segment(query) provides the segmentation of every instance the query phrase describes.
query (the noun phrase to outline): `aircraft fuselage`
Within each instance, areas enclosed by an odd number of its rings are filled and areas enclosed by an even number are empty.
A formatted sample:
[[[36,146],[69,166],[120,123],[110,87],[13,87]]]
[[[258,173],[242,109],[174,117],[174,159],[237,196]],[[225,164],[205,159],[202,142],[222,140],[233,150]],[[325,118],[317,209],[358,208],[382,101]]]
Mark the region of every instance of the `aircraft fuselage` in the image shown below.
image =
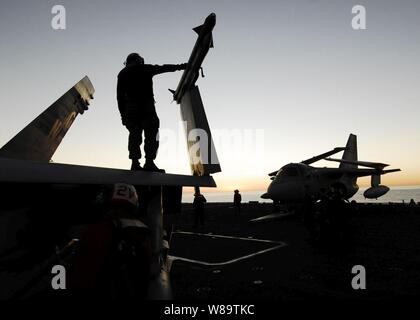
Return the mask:
[[[340,171],[332,168],[318,168],[300,163],[291,163],[281,168],[270,184],[266,193],[261,196],[262,198],[285,203],[296,202],[301,202],[308,200],[317,201],[333,187],[341,189],[345,199],[349,199],[358,191],[359,187],[356,182],[357,178],[340,173]]]

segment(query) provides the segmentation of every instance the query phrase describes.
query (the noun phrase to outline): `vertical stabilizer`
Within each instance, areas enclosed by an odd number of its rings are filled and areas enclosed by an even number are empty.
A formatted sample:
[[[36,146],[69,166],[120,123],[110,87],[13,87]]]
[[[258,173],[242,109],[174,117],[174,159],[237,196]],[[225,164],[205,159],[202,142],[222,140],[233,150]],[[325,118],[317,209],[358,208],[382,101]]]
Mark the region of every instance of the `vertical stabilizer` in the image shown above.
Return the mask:
[[[345,160],[356,161],[358,160],[357,151],[357,136],[353,134],[350,134],[347,142],[345,151],[344,151],[342,159]],[[340,168],[357,168],[357,164],[341,163],[339,167]]]
[[[48,162],[50,161],[53,155],[78,114],[82,114],[88,109],[89,101],[93,98],[94,88],[87,75],[69,90],[22,130],[0,149],[0,157]]]

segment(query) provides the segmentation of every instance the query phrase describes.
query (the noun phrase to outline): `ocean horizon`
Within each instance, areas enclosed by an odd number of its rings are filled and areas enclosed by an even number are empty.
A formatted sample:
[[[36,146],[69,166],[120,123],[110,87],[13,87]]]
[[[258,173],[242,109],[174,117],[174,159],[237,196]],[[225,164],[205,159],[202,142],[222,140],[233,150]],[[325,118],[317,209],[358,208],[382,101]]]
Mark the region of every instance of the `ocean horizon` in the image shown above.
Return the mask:
[[[416,202],[420,202],[420,186],[398,186],[390,187],[390,191],[383,196],[377,199],[368,199],[364,198],[363,193],[368,187],[359,188],[358,192],[349,200],[354,200],[358,202],[373,203],[408,203],[412,199]],[[221,191],[223,192],[203,192],[208,202],[233,202],[233,192]],[[251,201],[258,201],[262,203],[269,203],[273,200],[259,198],[261,195],[267,191],[265,190],[258,190],[256,191],[246,191],[240,192],[242,196],[242,202],[245,203]],[[193,200],[193,192],[183,192],[182,199],[182,203],[191,203]]]

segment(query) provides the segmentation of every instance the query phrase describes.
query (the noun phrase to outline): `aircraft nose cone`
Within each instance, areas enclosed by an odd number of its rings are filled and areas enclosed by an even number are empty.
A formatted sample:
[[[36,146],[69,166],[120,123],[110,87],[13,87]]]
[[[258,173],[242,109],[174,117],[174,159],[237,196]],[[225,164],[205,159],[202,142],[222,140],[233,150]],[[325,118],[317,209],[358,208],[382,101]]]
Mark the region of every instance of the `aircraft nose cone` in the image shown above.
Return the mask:
[[[260,197],[263,199],[273,199],[273,183],[271,183],[268,187],[267,192],[261,195]]]

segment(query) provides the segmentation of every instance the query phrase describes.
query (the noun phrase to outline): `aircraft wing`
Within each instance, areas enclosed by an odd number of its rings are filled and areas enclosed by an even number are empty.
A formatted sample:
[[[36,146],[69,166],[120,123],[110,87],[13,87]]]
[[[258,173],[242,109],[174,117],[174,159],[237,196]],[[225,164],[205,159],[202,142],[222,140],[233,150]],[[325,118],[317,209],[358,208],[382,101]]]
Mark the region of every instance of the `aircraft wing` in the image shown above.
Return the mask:
[[[337,147],[332,150],[319,155],[313,157],[303,161],[300,162],[308,165],[323,159],[339,152],[346,150],[346,148],[344,147]]]
[[[341,169],[338,169],[343,171],[343,173],[359,177],[367,176],[376,175],[380,174],[381,175],[393,172],[397,172],[402,170],[398,169],[381,170],[373,169],[352,169],[345,168]]]
[[[390,165],[389,164],[374,162],[360,161],[356,161],[343,159],[325,158],[324,160],[342,163],[358,165],[365,167],[373,168],[378,170],[382,170],[386,167]]]
[[[319,174],[327,176],[331,178],[338,179],[345,174],[350,175],[356,177],[361,177],[375,175],[381,174],[379,175],[395,172],[402,171],[399,169],[380,170],[376,169],[368,169],[348,168],[319,168]]]
[[[120,182],[135,185],[160,186],[191,186],[216,187],[215,182],[211,176],[194,176],[141,171],[135,171],[85,166],[65,164],[38,162],[34,161],[0,158],[0,183],[42,183],[83,185],[84,184],[99,185],[112,184]]]
[[[221,172],[221,168],[213,140],[211,130],[207,118],[204,107],[198,87],[195,86],[183,95],[180,109],[181,113],[181,117],[184,123],[189,157],[192,174],[198,176],[202,176],[211,174]]]

